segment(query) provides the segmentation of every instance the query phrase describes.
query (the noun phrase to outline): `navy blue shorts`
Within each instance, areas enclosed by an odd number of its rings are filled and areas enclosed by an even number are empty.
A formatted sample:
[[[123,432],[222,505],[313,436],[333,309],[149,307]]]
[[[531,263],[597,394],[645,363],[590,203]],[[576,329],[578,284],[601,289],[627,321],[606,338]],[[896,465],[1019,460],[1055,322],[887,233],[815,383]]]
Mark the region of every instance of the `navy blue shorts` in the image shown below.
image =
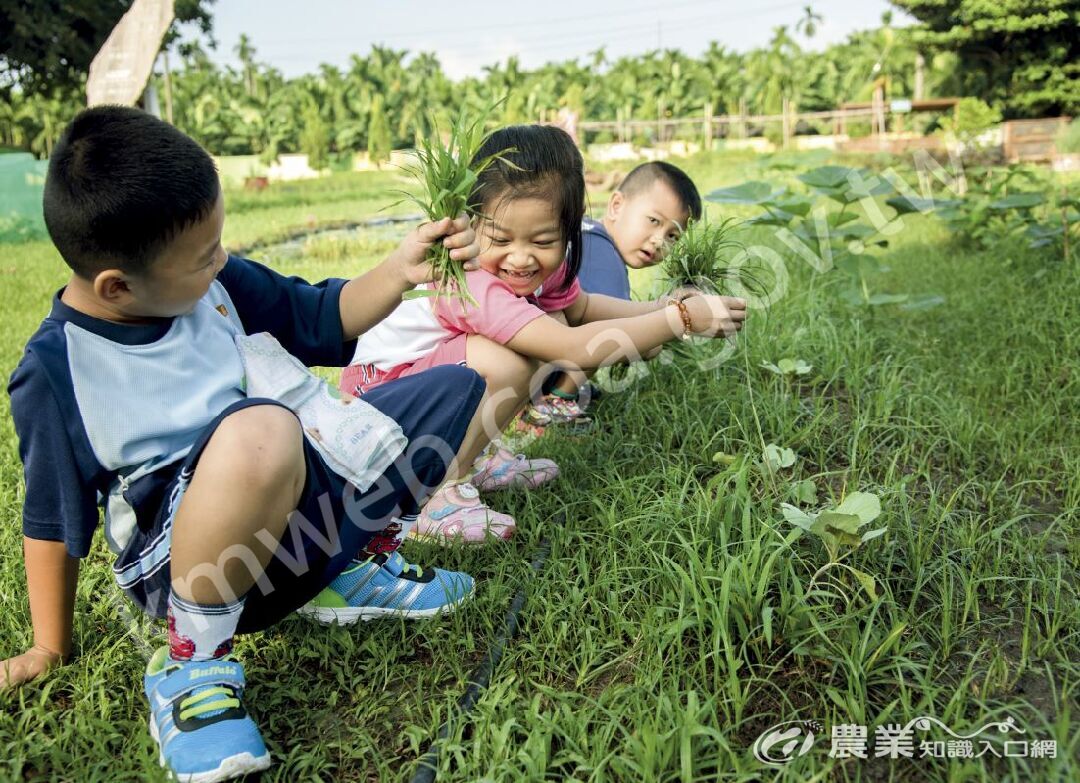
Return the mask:
[[[276,552],[247,597],[237,631],[248,632],[266,628],[315,597],[394,516],[416,514],[420,502],[443,481],[449,462],[460,446],[483,393],[485,383],[475,371],[459,366],[441,366],[387,383],[363,395],[363,399],[397,422],[410,442],[388,470],[363,494],[327,466],[318,452],[304,437],[306,480],[302,494]],[[205,428],[189,453],[175,469],[162,469],[134,483],[126,494],[135,509],[139,526],[113,566],[123,591],[149,615],[165,617],[170,586],[169,549],[177,501],[195,471],[202,452],[222,420],[238,410],[255,405],[279,405],[271,399],[245,399],[227,408]]]

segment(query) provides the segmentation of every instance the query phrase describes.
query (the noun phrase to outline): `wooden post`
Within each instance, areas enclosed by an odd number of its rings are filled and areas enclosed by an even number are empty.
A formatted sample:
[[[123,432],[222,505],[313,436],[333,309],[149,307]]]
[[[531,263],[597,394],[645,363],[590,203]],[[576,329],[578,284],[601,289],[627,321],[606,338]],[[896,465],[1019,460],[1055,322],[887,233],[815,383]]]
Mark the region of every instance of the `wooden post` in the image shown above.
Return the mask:
[[[925,78],[924,74],[925,62],[924,56],[920,53],[916,53],[915,60],[915,71],[913,93],[913,99],[917,101],[924,99],[924,86]]]
[[[712,151],[713,127],[713,104],[707,101],[704,107],[703,140],[703,150],[707,152]]]
[[[879,83],[875,88],[873,94],[872,107],[872,131],[874,135],[885,132],[884,86]]]
[[[790,106],[788,97],[784,96],[782,99],[781,118],[782,132],[782,148],[787,150],[789,146],[790,126]]]
[[[658,112],[656,142],[658,144],[663,141],[663,121],[665,109],[663,99],[659,97],[658,102]]]

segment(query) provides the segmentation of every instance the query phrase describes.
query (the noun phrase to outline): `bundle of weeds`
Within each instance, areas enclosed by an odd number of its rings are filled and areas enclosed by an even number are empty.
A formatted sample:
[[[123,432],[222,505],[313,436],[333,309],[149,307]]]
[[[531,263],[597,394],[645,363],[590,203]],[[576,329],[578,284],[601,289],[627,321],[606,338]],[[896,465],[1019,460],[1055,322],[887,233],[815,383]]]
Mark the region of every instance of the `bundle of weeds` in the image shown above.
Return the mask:
[[[742,263],[734,264],[735,259],[746,261],[745,246],[736,236],[742,225],[737,218],[728,218],[715,222],[704,219],[689,222],[687,227],[667,250],[662,267],[672,289],[692,287],[709,294],[730,293],[735,289],[753,292],[763,287],[754,269]]]
[[[443,143],[437,123],[432,121],[432,138],[422,140],[413,152],[414,162],[401,167],[421,185],[421,195],[405,193],[403,201],[414,202],[432,222],[457,217],[463,214],[476,215],[468,206],[469,195],[480,174],[511,150],[507,150],[473,161],[490,134],[483,129],[491,109],[470,120],[464,107],[450,127],[447,141]],[[435,289],[417,288],[404,294],[404,299],[426,296],[454,295],[476,304],[465,283],[465,275],[461,262],[452,260],[448,249],[439,241],[428,250],[427,260],[433,265]]]
[[[704,218],[696,221],[691,220],[687,227],[667,249],[661,268],[667,280],[669,293],[691,288],[707,294],[762,297],[768,288],[764,281],[768,276],[758,258],[746,252],[746,247],[737,235],[743,223],[734,217],[714,222]],[[671,348],[676,354],[694,358],[702,366],[713,363],[716,358],[707,356],[716,350],[710,339],[693,339],[688,341],[675,343]]]

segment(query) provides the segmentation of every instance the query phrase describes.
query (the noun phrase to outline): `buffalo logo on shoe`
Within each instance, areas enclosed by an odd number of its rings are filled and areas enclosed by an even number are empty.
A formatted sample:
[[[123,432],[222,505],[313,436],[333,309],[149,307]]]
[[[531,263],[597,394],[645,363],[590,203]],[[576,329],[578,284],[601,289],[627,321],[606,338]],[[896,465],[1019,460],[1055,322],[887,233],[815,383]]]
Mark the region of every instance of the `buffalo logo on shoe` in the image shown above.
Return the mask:
[[[206,677],[219,677],[223,676],[228,677],[234,674],[233,670],[226,666],[220,666],[214,665],[201,668],[192,668],[189,672],[189,679],[194,680]]]

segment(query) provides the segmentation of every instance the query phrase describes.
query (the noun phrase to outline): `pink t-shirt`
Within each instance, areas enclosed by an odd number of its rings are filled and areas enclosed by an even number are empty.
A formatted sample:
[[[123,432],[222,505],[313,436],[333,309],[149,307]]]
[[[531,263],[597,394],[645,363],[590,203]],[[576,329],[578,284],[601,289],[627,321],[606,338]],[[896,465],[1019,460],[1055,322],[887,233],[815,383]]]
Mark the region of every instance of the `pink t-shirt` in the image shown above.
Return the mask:
[[[566,268],[564,263],[542,286],[539,293],[524,297],[517,296],[506,283],[486,271],[478,270],[466,273],[466,282],[470,292],[477,301],[476,305],[457,297],[439,297],[434,304],[433,311],[440,324],[455,333],[478,334],[504,345],[526,325],[542,315],[563,310],[575,301],[580,294],[580,287],[575,279],[566,292],[558,290],[565,278]]]
[[[566,275],[565,263],[532,295],[523,298],[515,294],[507,284],[488,272],[477,270],[466,273],[466,283],[477,305],[455,296],[410,299],[404,302],[385,319],[360,337],[351,364],[369,366],[384,372],[416,362],[433,352],[439,346],[462,334],[480,334],[501,344],[509,342],[520,329],[540,316],[565,309],[579,297],[581,290],[576,278],[566,291],[558,291]]]

